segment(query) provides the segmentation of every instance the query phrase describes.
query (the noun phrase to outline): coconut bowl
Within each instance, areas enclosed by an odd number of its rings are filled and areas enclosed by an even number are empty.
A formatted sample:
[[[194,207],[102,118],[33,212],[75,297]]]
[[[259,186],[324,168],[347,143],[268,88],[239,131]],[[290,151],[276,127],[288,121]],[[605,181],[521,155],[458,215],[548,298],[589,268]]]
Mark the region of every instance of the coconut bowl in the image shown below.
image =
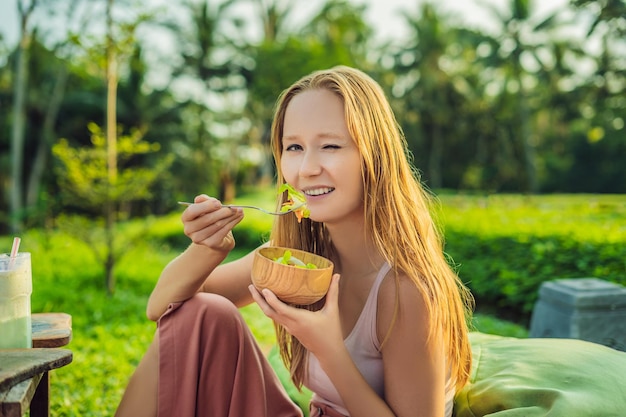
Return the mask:
[[[328,290],[332,276],[334,265],[330,260],[312,253],[295,249],[271,246],[257,249],[254,255],[252,270],[252,283],[259,290],[266,288],[270,290],[285,303],[300,305],[307,305],[315,303],[325,296]],[[313,264],[318,268],[310,269],[280,263],[274,259],[283,257],[286,250],[291,251],[292,256],[306,264],[309,263]]]

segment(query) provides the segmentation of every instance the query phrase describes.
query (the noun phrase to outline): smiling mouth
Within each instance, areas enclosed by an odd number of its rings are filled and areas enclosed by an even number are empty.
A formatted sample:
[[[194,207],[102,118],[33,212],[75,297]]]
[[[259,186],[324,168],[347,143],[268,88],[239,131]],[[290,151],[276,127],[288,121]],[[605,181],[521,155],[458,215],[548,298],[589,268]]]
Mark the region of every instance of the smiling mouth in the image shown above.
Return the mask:
[[[330,188],[324,187],[326,188],[319,188],[307,190],[303,191],[304,194],[308,196],[318,196],[330,193],[330,192],[334,191],[334,188]]]

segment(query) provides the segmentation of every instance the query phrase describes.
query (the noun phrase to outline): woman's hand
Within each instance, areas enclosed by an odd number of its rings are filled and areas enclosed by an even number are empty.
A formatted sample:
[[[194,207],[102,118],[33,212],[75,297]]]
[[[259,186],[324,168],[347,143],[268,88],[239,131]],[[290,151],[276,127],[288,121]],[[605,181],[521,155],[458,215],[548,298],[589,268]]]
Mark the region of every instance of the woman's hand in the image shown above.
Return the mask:
[[[194,204],[187,207],[182,214],[181,219],[184,225],[184,233],[196,244],[205,246],[218,251],[227,252],[234,248],[235,242],[232,233],[233,227],[243,219],[243,211],[240,209],[222,207],[221,201],[206,195],[199,195],[194,198]]]
[[[325,303],[322,309],[314,312],[289,306],[278,299],[274,293],[268,289],[258,290],[251,284],[249,288],[254,299],[266,315],[277,323],[281,325],[292,335],[296,337],[305,348],[319,358],[328,353],[332,353],[335,349],[343,347],[343,338],[340,321],[338,305],[339,282],[340,274],[334,274],[327,294]]]

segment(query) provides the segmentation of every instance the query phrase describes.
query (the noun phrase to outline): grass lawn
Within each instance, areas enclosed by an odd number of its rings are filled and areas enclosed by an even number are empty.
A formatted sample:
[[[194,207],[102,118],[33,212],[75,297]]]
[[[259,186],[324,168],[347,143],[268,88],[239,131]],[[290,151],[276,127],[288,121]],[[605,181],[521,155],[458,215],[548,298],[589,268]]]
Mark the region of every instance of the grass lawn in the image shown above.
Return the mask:
[[[129,378],[151,340],[156,326],[145,317],[146,302],[161,270],[182,249],[162,237],[183,234],[178,212],[169,216],[153,219],[144,219],[128,227],[142,237],[127,245],[116,269],[117,284],[115,294],[110,297],[105,294],[100,264],[84,242],[75,235],[37,231],[29,231],[22,236],[22,250],[32,252],[34,288],[32,307],[34,312],[66,312],[73,316],[73,339],[68,347],[75,353],[73,363],[51,373],[51,414],[55,416],[112,416]],[[449,225],[462,224],[469,216],[473,223],[464,226],[486,229],[485,222],[507,223],[506,213],[521,217],[517,209],[526,204],[530,198],[509,196],[496,198],[444,196],[442,200],[445,208],[443,218]],[[571,198],[569,204],[553,195],[543,199],[533,196],[535,210],[549,212],[548,217],[556,220],[565,213],[576,219],[583,214],[570,204],[589,205],[589,199],[582,197]],[[481,313],[475,315],[473,322],[475,329],[481,332],[527,338],[528,330],[521,326]],[[263,348],[268,351],[275,342],[272,323],[260,311],[255,304],[241,310]],[[615,236],[616,230],[603,230],[602,221],[614,224],[613,210],[604,210],[611,202],[599,196],[596,205],[599,218],[598,225],[605,237]],[[250,210],[241,228],[269,229],[268,217]],[[554,224],[529,218],[527,210],[523,227],[541,232],[548,228],[554,228]],[[269,209],[273,205],[265,194],[250,195],[239,202],[245,203],[265,201]],[[2,236],[0,244],[9,249],[11,236]],[[579,229],[573,226],[562,233],[579,233]],[[482,214],[487,220],[482,223],[478,220]],[[233,252],[232,257],[240,256],[242,252]]]
[[[34,260],[34,291],[32,299],[32,307],[34,312],[65,312],[71,314],[73,319],[73,338],[68,347],[74,354],[73,363],[51,373],[51,413],[55,416],[113,416],[128,379],[151,341],[156,325],[145,317],[145,309],[147,300],[162,267],[178,253],[166,247],[156,251],[148,242],[132,247],[121,261],[117,269],[118,283],[114,296],[107,297],[100,277],[98,264],[83,244],[68,237],[52,236],[47,252],[28,236],[24,236],[23,249],[31,252]],[[250,305],[241,311],[265,351],[269,351],[275,340],[273,326],[256,305]],[[524,328],[486,315],[476,315],[474,322],[477,329],[483,332],[525,337],[527,333]]]

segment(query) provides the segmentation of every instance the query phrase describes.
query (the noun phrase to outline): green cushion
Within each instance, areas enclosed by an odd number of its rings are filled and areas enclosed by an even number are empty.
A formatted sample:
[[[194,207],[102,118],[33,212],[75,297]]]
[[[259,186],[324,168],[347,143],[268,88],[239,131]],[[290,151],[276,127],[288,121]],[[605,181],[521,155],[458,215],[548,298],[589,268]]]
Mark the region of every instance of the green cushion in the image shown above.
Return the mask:
[[[626,417],[626,353],[597,344],[573,339],[551,339],[537,338],[521,339],[491,335],[474,332],[470,334],[473,354],[473,363],[470,381],[455,397],[454,417]],[[279,357],[278,351],[275,346],[269,354],[269,360],[292,399],[308,414],[308,403],[312,393],[305,388],[300,393],[291,383],[288,372]]]
[[[473,364],[470,383],[456,394],[454,412],[455,417],[480,417],[484,416],[503,417],[599,417],[626,417],[626,353],[594,343],[571,339],[520,339],[473,333],[471,337],[473,356]]]

